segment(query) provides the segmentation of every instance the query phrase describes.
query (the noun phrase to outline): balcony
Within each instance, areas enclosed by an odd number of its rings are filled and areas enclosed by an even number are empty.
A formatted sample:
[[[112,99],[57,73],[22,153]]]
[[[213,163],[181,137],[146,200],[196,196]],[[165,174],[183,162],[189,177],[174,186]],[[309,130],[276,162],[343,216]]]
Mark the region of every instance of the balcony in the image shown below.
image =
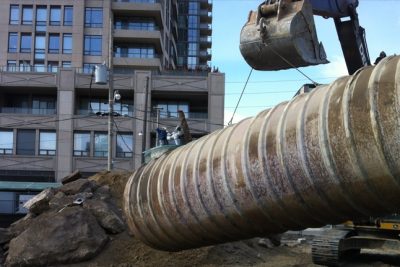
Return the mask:
[[[211,37],[200,37],[200,48],[203,49],[211,48],[212,44],[212,40]]]
[[[14,107],[1,107],[0,110],[1,113],[20,114],[24,114],[43,115],[55,115],[56,113],[56,109],[49,109],[51,108],[43,109],[26,108]]]
[[[207,60],[207,61],[211,60],[211,53],[209,51],[205,50],[201,50],[199,53],[199,55],[200,59]]]
[[[207,9],[205,10],[211,11],[212,9],[212,0],[199,0],[200,4],[200,7],[203,9]]]
[[[115,0],[112,4],[112,8],[115,15],[133,16],[150,17],[155,17],[158,22],[162,22],[162,7],[159,0]]]
[[[114,41],[121,43],[129,42],[132,43],[138,42],[139,43],[153,44],[156,48],[156,49],[160,51],[161,49],[161,45],[162,41],[161,36],[161,32],[158,30],[145,30],[123,29],[116,29],[114,33]]]
[[[212,30],[211,25],[205,23],[201,23],[199,29],[200,27],[200,34],[202,35],[206,35],[211,36],[212,34]]]
[[[206,10],[200,10],[200,22],[202,23],[206,23],[211,24],[212,22],[212,13],[210,11]]]
[[[161,62],[160,58],[157,57],[159,56],[149,57],[139,57],[133,54],[121,54],[115,53],[113,60],[113,64],[117,67],[122,66],[132,66],[139,67],[142,69],[157,69],[161,70]]]

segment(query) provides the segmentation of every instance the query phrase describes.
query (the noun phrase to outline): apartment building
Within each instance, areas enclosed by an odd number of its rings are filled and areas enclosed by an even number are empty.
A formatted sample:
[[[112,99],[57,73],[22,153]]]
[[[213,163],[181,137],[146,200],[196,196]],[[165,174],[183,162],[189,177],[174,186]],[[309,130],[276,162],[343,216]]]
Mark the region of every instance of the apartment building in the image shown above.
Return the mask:
[[[109,84],[96,84],[92,74],[94,65],[112,62],[112,90],[117,90],[122,98],[114,103],[112,153],[114,170],[132,170],[140,166],[143,148],[149,148],[155,144],[155,129],[161,125],[173,130],[178,122],[177,111],[184,110],[193,136],[197,138],[223,126],[224,74],[210,71],[211,47],[211,16],[212,4],[208,0],[3,0],[0,11],[0,70],[0,181],[41,182],[56,182],[76,169],[87,175],[106,169],[108,152],[107,123]],[[158,122],[154,111],[155,106],[161,108]]]

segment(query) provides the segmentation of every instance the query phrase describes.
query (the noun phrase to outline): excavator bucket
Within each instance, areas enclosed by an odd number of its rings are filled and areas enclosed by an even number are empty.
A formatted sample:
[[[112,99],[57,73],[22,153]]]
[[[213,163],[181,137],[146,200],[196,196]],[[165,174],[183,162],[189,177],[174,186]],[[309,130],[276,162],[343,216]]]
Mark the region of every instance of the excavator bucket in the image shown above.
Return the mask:
[[[256,70],[279,70],[328,63],[322,43],[318,42],[313,16],[313,12],[311,4],[306,0],[271,0],[263,2],[259,7],[257,11],[251,11],[247,22],[242,29],[240,37],[240,50],[247,63]]]

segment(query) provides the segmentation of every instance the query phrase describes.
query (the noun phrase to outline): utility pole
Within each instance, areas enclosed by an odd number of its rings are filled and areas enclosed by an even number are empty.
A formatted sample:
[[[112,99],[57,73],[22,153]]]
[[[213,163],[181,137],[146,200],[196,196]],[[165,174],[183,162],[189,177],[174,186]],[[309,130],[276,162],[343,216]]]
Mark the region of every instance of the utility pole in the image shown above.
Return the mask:
[[[145,99],[144,114],[143,129],[142,134],[143,132],[142,139],[142,164],[146,163],[145,162],[145,157],[144,152],[146,148],[147,136],[147,123],[148,103],[149,85],[149,78],[147,75],[146,79],[145,92]]]
[[[160,107],[154,107],[154,108],[156,111],[156,127],[158,130],[159,126],[160,110],[164,109]],[[159,144],[159,137],[158,132],[157,130],[156,139],[156,146],[160,145]]]
[[[114,103],[113,80],[113,24],[111,4],[110,5],[110,10],[109,14],[110,20],[110,25],[109,30],[110,28],[109,39],[109,53],[108,57],[109,77],[109,105],[108,126],[108,151],[107,170],[110,171],[113,169],[112,155],[113,135],[113,123]]]

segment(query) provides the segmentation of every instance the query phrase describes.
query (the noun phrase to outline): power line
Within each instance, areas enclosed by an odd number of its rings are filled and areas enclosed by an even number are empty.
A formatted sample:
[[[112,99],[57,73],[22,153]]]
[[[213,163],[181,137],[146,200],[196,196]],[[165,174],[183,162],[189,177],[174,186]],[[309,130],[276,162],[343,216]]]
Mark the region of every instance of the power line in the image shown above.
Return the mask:
[[[228,125],[231,125],[235,114],[238,106],[239,106],[241,100],[244,92],[246,88],[251,75],[253,70],[253,69],[252,67],[249,73],[247,78],[246,83],[245,83],[240,96],[236,105],[235,109],[229,122],[228,121]]]

